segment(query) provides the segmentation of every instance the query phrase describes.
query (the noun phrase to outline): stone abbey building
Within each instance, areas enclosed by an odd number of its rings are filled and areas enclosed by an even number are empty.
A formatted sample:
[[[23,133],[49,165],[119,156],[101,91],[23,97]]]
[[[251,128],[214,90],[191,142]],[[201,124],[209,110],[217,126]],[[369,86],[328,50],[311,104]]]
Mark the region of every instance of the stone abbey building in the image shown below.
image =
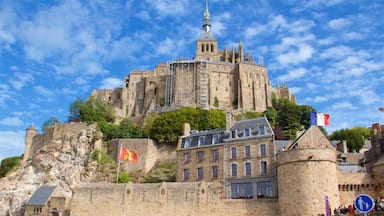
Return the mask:
[[[203,28],[200,36],[196,42],[195,56],[191,59],[178,59],[158,64],[154,70],[133,70],[125,78],[123,88],[117,88],[113,90],[94,90],[92,95],[113,105],[115,115],[118,119],[142,116],[149,112],[159,112],[186,106],[195,107],[201,107],[205,109],[218,108],[226,110],[234,110],[262,112],[272,105],[272,95],[281,98],[288,98],[291,102],[296,102],[295,96],[291,94],[286,86],[273,88],[268,77],[267,67],[255,63],[250,53],[245,54],[242,42],[238,43],[237,52],[233,47],[229,49],[219,50],[219,45],[211,30],[210,14],[208,8],[208,1],[206,1]]]

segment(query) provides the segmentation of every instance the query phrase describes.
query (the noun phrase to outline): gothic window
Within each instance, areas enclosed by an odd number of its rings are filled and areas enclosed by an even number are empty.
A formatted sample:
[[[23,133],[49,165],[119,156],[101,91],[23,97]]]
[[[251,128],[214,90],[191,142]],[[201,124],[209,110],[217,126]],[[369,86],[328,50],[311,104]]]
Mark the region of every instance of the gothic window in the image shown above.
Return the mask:
[[[201,52],[204,52],[204,44],[202,44],[201,47]]]
[[[212,43],[211,48],[211,52],[214,52],[214,45]]]
[[[209,52],[210,48],[209,50],[209,44],[206,44],[206,52]]]

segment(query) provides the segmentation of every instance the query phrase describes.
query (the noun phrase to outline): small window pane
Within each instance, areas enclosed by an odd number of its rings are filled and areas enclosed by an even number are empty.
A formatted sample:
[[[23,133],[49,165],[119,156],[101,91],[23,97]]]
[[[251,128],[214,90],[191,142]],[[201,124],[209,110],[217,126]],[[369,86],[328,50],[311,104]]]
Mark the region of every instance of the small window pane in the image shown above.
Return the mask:
[[[246,176],[251,176],[251,163],[247,162],[245,165]]]
[[[199,167],[197,171],[198,171],[198,178],[200,181],[203,177],[203,168],[201,167]]]
[[[199,151],[197,157],[198,155],[198,162],[202,162],[204,159],[204,152],[203,151]]]
[[[188,169],[184,169],[183,173],[184,179],[184,180],[188,180],[189,178],[189,170]]]
[[[261,144],[260,147],[260,155],[262,156],[266,156],[266,144]]]
[[[232,176],[235,176],[233,177],[237,176],[237,164],[232,164],[231,166]]]
[[[188,163],[190,158],[190,157],[189,153],[184,153],[184,163]]]
[[[232,147],[234,148],[231,148],[231,157],[232,159],[236,159],[237,157],[237,152],[236,147]]]
[[[217,161],[219,158],[218,150],[216,149],[214,150],[212,150],[212,159],[213,161]]]
[[[212,169],[212,176],[213,178],[217,178],[218,176],[218,166],[213,166]]]
[[[261,175],[266,175],[267,173],[267,162],[265,161],[261,161],[260,164],[261,167],[260,168]]]
[[[250,158],[251,156],[251,151],[250,146],[245,146],[245,156],[246,158]]]

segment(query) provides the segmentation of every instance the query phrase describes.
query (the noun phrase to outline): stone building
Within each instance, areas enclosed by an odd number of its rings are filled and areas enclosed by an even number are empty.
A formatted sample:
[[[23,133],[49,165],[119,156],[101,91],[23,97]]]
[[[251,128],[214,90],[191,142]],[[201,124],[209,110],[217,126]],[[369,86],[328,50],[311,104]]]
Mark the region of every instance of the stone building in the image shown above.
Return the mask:
[[[201,107],[205,109],[218,108],[226,110],[234,110],[262,112],[272,105],[272,96],[275,95],[279,98],[288,98],[291,102],[296,102],[295,96],[290,93],[286,85],[276,88],[272,88],[267,69],[264,65],[255,63],[250,53],[245,54],[243,45],[240,41],[236,51],[235,48],[219,50],[219,45],[211,30],[211,22],[208,7],[208,1],[206,1],[202,32],[196,43],[195,56],[191,59],[176,59],[157,65],[154,70],[135,70],[125,77],[123,87],[110,90],[94,90],[91,95],[108,102],[113,105],[114,112],[118,119],[142,116],[149,112],[159,112],[186,106],[195,107]]]
[[[43,185],[36,190],[25,205],[25,211],[24,216],[37,216],[35,215],[44,216],[69,216],[70,199],[66,197],[60,192],[56,186],[51,186]]]
[[[275,152],[274,137],[273,131],[265,117],[253,119],[234,122],[229,130],[223,129],[201,132],[194,132],[181,138],[180,146],[177,152],[178,159],[177,172],[177,181],[190,182],[205,180],[206,181],[220,181],[224,183],[224,197],[232,199],[272,198],[277,196],[276,173],[274,167],[274,156]]]

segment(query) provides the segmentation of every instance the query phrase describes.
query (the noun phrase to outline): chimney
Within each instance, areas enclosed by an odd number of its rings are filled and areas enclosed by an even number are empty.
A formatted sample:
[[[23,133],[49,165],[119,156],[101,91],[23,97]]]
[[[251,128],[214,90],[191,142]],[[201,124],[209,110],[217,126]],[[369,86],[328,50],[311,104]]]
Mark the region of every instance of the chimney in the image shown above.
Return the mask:
[[[189,123],[184,123],[183,128],[183,136],[189,136],[191,133],[191,127]]]

